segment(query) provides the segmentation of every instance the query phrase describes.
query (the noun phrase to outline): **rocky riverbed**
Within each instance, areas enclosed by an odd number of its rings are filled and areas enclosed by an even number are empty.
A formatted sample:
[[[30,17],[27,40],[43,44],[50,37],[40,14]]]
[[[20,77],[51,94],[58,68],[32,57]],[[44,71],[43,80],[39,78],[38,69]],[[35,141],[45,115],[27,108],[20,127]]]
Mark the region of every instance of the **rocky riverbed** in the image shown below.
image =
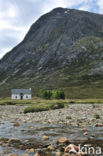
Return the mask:
[[[10,106],[0,106],[0,156],[29,156],[35,156],[33,155],[40,156],[66,156],[70,155],[70,147],[76,145],[77,145],[78,148],[80,143],[84,148],[84,145],[89,145],[95,147],[95,153],[96,151],[96,147],[101,147],[102,150],[103,146],[103,105],[101,104],[96,105],[92,104],[71,104],[66,107],[62,109],[46,111],[45,112],[31,113],[25,114],[23,113],[24,109],[28,106],[21,105]],[[75,155],[79,155],[80,156],[84,155],[84,153],[78,153],[78,149]],[[96,119],[96,114],[99,114],[98,119]],[[66,149],[69,145],[70,146],[67,151],[66,150]]]

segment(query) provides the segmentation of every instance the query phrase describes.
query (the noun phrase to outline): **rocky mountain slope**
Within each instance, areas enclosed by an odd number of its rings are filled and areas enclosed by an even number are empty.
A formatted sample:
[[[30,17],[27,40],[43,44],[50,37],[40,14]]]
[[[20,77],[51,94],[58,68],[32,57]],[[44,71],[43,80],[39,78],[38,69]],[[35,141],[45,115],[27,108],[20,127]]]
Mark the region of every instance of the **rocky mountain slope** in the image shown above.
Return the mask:
[[[33,95],[37,95],[41,88],[54,89],[61,88],[65,90],[67,97],[72,98],[102,98],[103,84],[103,15],[96,14],[72,9],[62,8],[57,8],[39,18],[31,27],[29,31],[22,42],[5,55],[0,61],[0,96],[10,96],[11,88],[32,88]]]

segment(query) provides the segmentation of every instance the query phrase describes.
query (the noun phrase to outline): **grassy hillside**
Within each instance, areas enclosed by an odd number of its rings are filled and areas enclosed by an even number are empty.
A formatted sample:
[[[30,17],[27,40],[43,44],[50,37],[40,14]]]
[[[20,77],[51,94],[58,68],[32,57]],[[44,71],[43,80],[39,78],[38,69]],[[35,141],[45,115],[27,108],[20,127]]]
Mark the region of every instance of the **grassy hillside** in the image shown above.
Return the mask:
[[[41,87],[43,89],[61,89],[59,88],[63,89],[66,95],[66,98],[74,99],[78,99],[97,98],[102,98],[103,96],[103,77],[101,76],[83,77],[79,77],[78,74],[76,76],[72,75],[73,76],[67,76],[63,73],[58,71],[56,72],[55,70],[55,72],[51,74],[51,73],[48,74],[48,78],[47,76],[39,77],[38,79],[34,78],[27,78],[15,79],[9,80],[9,82],[5,84],[0,87],[0,96],[3,97],[10,97],[11,95],[11,89],[14,88],[32,88],[32,96],[39,96],[40,91]]]
[[[76,54],[82,50],[84,52],[83,54],[78,56],[71,64],[69,64],[64,67],[50,71],[46,72],[42,71],[39,73],[34,74],[26,77],[18,75],[10,77],[6,82],[0,85],[0,97],[10,97],[11,95],[11,89],[14,88],[32,88],[32,95],[35,96],[39,96],[40,89],[63,89],[65,92],[67,98],[74,99],[98,98],[102,98],[103,96],[103,79],[102,70],[99,74],[97,68],[98,66],[98,69],[101,63],[102,63],[103,51],[102,42],[103,44],[103,39],[90,37],[86,37],[79,40],[72,46],[71,50],[72,56],[75,52]],[[46,68],[42,69],[45,70],[45,69]]]

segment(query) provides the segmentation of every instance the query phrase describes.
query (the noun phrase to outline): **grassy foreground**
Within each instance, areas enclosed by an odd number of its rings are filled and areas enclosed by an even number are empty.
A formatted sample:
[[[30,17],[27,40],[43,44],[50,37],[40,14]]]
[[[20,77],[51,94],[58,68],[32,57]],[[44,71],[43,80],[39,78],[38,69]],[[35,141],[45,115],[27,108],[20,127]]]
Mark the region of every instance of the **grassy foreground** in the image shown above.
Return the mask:
[[[73,104],[100,104],[101,103],[102,104],[103,103],[103,99],[62,99],[64,100],[58,99],[53,99],[47,100],[40,98],[35,98],[37,97],[33,98],[32,100],[11,100],[11,98],[0,98],[0,105],[18,105],[18,104],[22,105],[23,103],[23,105],[28,104],[32,105],[33,104],[49,104],[54,103],[54,104],[59,102],[60,103],[71,104],[75,103]]]
[[[12,100],[9,98],[1,98],[0,101],[0,105],[27,105],[27,108],[25,108],[24,113],[33,112],[37,112],[49,110],[53,109],[57,109],[62,108],[68,105],[69,104],[101,104],[103,103],[103,99],[69,99],[59,100],[55,99],[57,100],[51,99],[53,100],[47,100],[38,98],[34,98],[31,100]]]

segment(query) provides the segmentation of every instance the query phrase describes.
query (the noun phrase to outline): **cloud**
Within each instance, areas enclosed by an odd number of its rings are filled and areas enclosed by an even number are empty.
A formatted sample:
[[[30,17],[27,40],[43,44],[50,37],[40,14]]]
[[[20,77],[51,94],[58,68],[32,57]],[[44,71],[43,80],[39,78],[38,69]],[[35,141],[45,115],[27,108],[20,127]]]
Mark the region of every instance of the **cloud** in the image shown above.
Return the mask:
[[[16,7],[15,7],[12,5],[10,5],[8,12],[8,16],[12,18],[16,17],[17,14]]]
[[[9,52],[10,48],[6,48],[2,49],[2,53],[0,50],[0,58],[4,57],[2,56],[5,55],[6,52]]]
[[[45,13],[49,11],[54,8],[58,7],[58,6],[66,8],[69,7],[67,8],[72,8],[74,6],[75,7],[79,7],[77,6],[84,4],[82,5],[86,5],[86,9],[87,11],[87,6],[89,6],[88,0],[78,0],[80,1],[74,0],[55,0],[49,1],[51,0],[45,0],[45,2],[43,6],[42,5],[43,11],[43,13]],[[84,9],[85,11],[85,6]]]
[[[99,8],[99,13],[103,14],[103,0],[98,0],[97,3],[97,4]]]
[[[33,23],[43,14],[48,12],[54,8],[59,7],[70,8],[74,8],[82,10],[98,12],[103,12],[103,0],[78,0],[80,1],[74,0],[48,0],[42,1],[44,0],[6,0],[4,4],[4,0],[0,0],[0,57],[2,57],[7,51],[11,49],[22,40],[29,29],[32,23]]]

